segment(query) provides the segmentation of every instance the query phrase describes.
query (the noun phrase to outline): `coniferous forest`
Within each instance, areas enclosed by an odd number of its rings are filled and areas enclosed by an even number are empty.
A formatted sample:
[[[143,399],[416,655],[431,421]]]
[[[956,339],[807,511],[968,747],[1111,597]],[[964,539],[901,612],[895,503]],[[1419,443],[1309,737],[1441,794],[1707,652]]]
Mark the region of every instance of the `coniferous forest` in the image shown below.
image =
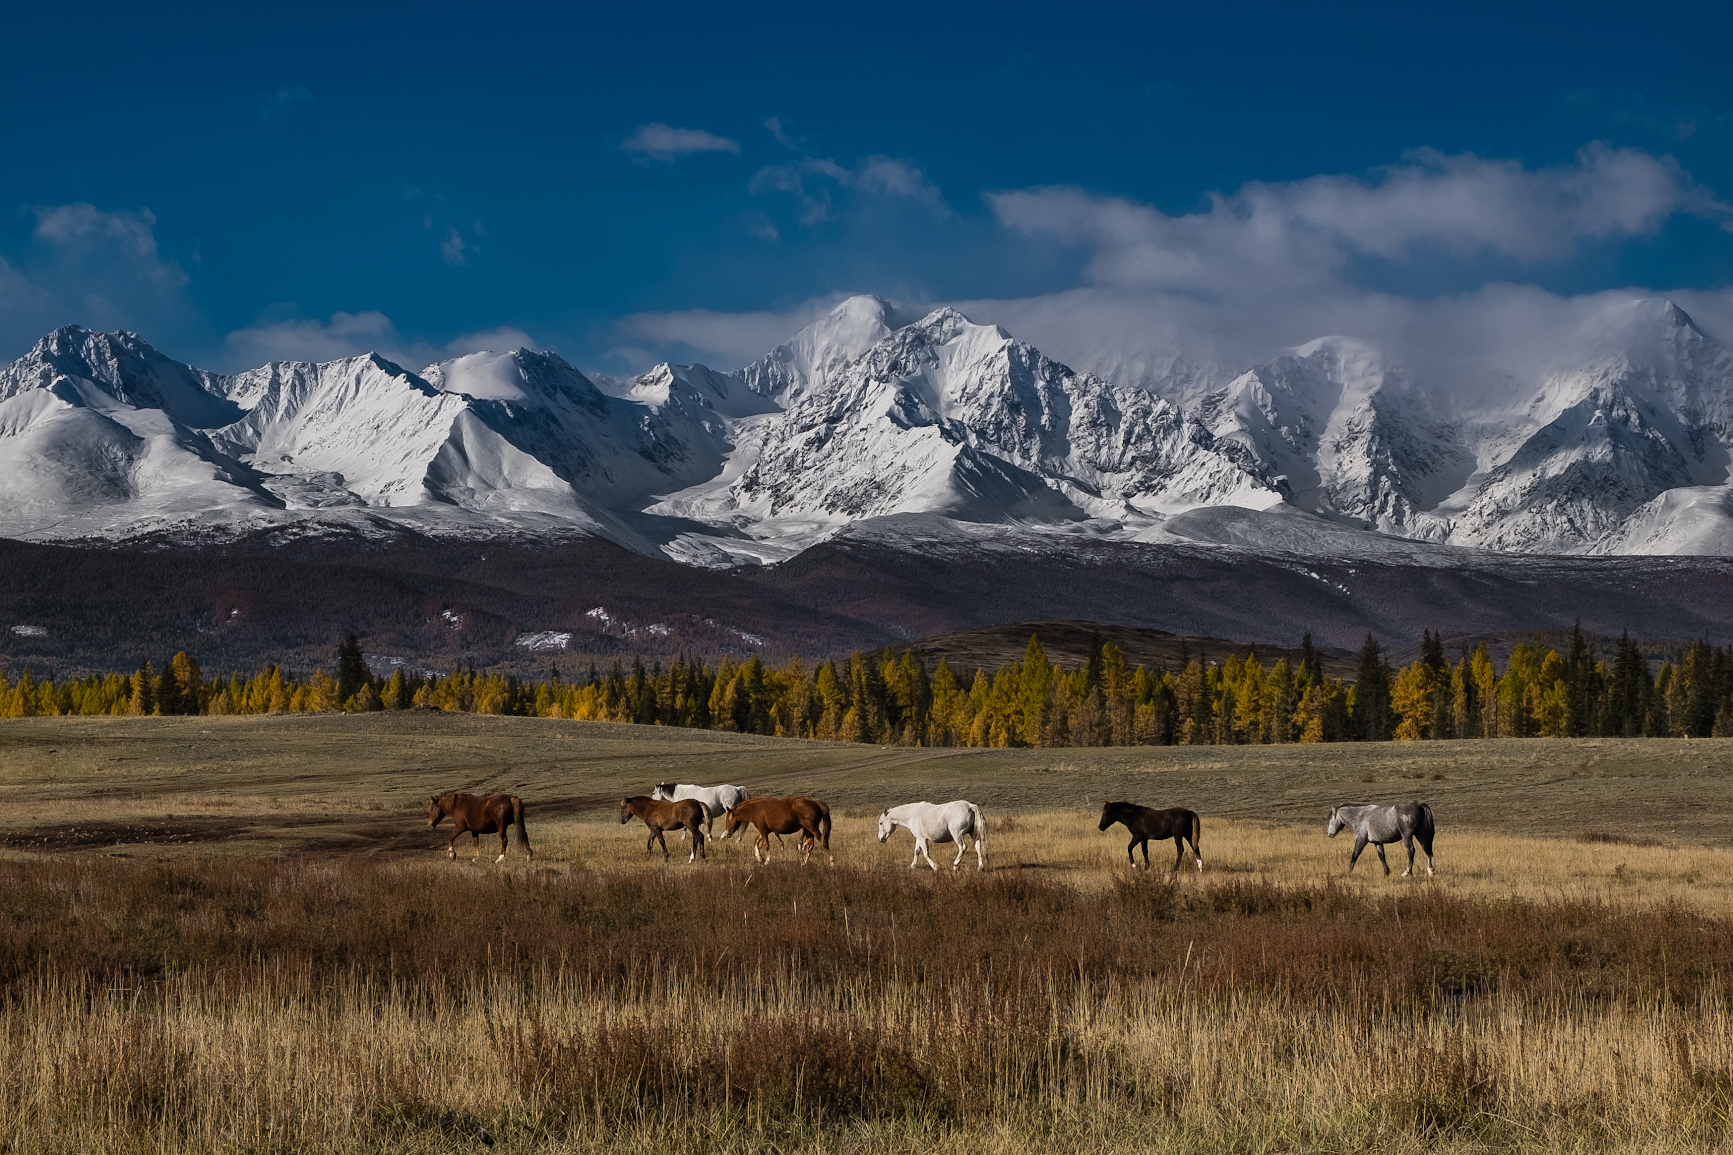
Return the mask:
[[[1733,735],[1733,646],[1689,645],[1654,668],[1637,641],[1622,635],[1607,657],[1598,655],[1579,627],[1564,649],[1517,644],[1500,671],[1483,645],[1451,662],[1438,635],[1426,630],[1419,660],[1395,669],[1374,637],[1366,637],[1353,681],[1328,677],[1308,634],[1296,660],[1264,665],[1253,651],[1218,663],[1192,659],[1173,669],[1130,668],[1119,648],[1096,639],[1085,662],[1072,670],[1051,662],[1033,636],[1020,662],[965,674],[941,659],[933,670],[908,651],[807,664],[795,656],[778,670],[756,657],[709,666],[683,658],[646,668],[640,660],[568,680],[555,673],[541,681],[462,670],[442,675],[397,668],[386,677],[370,670],[353,635],[339,646],[335,674],[320,669],[300,679],[271,664],[251,676],[208,677],[184,651],[157,667],[56,681],[0,674],[0,715],[214,715],[423,709],[686,727],[778,736],[921,746],[1043,747],[1557,737],[1697,737]]]

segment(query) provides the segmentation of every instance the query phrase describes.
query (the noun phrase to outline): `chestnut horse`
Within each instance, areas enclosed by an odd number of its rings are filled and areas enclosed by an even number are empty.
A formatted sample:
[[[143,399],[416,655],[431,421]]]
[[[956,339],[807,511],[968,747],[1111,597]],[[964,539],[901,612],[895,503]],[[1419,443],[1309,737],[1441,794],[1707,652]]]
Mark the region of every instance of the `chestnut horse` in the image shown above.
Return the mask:
[[[515,823],[520,847],[531,860],[533,856],[524,822],[524,806],[516,795],[501,794],[486,797],[454,792],[429,799],[428,826],[435,827],[446,817],[452,818],[453,832],[448,844],[448,856],[455,860],[455,841],[466,831],[473,836],[475,848],[475,861],[479,861],[479,835],[497,833],[500,838],[500,852],[495,864],[505,859],[507,846],[507,828]]]
[[[665,830],[682,828],[691,833],[693,847],[689,864],[702,854],[706,859],[704,827],[706,812],[702,803],[693,799],[684,799],[677,801],[657,800],[647,796],[633,796],[621,800],[620,821],[623,825],[635,816],[642,820],[650,832],[646,842],[646,851],[651,852],[654,843],[660,843],[666,859],[670,856],[663,834]]]
[[[834,855],[828,846],[832,823],[828,806],[819,800],[798,796],[784,798],[754,798],[743,801],[725,811],[725,837],[730,837],[743,826],[750,824],[758,830],[754,848],[755,861],[770,862],[769,834],[800,834],[799,847],[802,853],[802,866],[807,863],[814,845],[822,845],[834,866]]]
[[[1161,841],[1172,838],[1176,841],[1176,859],[1173,870],[1177,871],[1183,859],[1186,841],[1190,841],[1197,868],[1201,872],[1203,865],[1199,848],[1200,825],[1198,816],[1194,812],[1181,808],[1159,810],[1127,802],[1109,802],[1104,805],[1098,829],[1105,832],[1115,823],[1123,823],[1132,836],[1127,848],[1128,862],[1135,868],[1133,849],[1141,845],[1146,871],[1149,867],[1148,840]]]

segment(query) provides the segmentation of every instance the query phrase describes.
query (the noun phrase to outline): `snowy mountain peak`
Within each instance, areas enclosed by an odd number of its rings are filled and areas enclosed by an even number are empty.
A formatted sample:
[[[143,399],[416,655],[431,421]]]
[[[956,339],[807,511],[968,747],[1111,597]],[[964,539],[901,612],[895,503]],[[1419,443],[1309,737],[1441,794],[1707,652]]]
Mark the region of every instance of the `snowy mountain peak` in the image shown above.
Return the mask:
[[[222,378],[173,361],[131,332],[104,333],[67,325],[43,337],[18,361],[0,368],[0,400],[29,389],[52,389],[70,401],[102,411],[121,406],[163,411],[170,419],[194,426],[220,424],[238,417],[239,411],[223,392]]]
[[[889,302],[877,296],[861,295],[845,299],[823,317],[800,330],[791,340],[771,350],[765,357],[741,370],[738,375],[750,389],[787,407],[813,388],[822,388],[830,376],[906,322]]]
[[[1288,550],[1312,528],[1338,542],[1362,531],[1373,554],[1399,538],[1521,552],[1733,552],[1733,358],[1668,299],[1608,299],[1570,340],[1486,372],[1487,385],[1448,392],[1376,344],[1348,335],[1325,336],[1165,398],[1136,383],[1076,372],[995,324],[978,324],[948,305],[911,318],[879,296],[851,296],[738,374],[668,362],[603,389],[555,353],[525,349],[464,354],[411,373],[375,353],[322,364],[280,362],[226,377],[174,362],[133,334],[58,329],[0,372],[0,533],[120,537],[167,525],[278,524],[304,518],[384,518],[452,532],[579,530],[704,565],[779,560],[864,518],[910,515],[1013,524],[1033,533],[1254,544],[1264,525],[1270,548]]]
[[[605,396],[588,378],[556,353],[522,348],[508,353],[484,351],[460,356],[425,367],[420,376],[438,390],[477,401],[492,401],[530,407],[565,403],[596,413],[608,405]]]

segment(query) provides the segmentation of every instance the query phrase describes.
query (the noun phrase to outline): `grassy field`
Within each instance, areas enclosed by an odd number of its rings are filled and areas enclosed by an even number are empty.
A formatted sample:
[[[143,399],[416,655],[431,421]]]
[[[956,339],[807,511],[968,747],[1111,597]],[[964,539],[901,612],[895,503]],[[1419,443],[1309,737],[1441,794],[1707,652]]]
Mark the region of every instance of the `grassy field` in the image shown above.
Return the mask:
[[[903,750],[582,723],[414,713],[360,716],[0,721],[0,1071],[0,1146],[15,1151],[590,1150],[1015,1151],[1728,1150],[1733,1117],[1733,741],[1517,741],[1277,748],[1025,751]],[[755,867],[746,844],[716,843],[706,864],[645,855],[641,827],[617,824],[617,799],[665,779],[736,782],[760,793],[806,792],[832,803],[837,865]],[[1385,879],[1370,851],[1348,876],[1349,843],[1321,833],[1334,801],[1425,797],[1439,816],[1437,879]],[[990,812],[989,871],[908,871],[909,835],[876,844],[872,819],[886,804],[968,795]],[[452,788],[523,795],[537,858],[447,862],[444,832],[425,827],[426,796]],[[1205,871],[1168,875],[1172,844],[1157,845],[1151,874],[1125,870],[1124,835],[1094,829],[1104,798],[1189,806],[1203,814]]]

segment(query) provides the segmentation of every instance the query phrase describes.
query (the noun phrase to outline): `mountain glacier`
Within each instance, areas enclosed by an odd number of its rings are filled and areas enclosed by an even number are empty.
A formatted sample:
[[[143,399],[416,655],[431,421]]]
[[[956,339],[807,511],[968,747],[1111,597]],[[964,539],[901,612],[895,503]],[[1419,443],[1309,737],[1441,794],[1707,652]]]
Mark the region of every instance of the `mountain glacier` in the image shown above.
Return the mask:
[[[1446,566],[1465,549],[1533,554],[1733,554],[1733,358],[1667,300],[1622,301],[1542,368],[1525,374],[1487,368],[1490,387],[1474,402],[1428,381],[1369,342],[1328,335],[1240,371],[1121,382],[1071,370],[1003,330],[942,307],[915,318],[874,297],[852,297],[753,364],[731,373],[666,363],[625,382],[593,381],[554,353],[525,350],[468,354],[410,372],[374,354],[321,364],[282,362],[227,376],[168,359],[132,334],[58,329],[0,372],[0,536],[46,540],[224,537],[268,529],[314,534],[331,527],[466,536],[586,534],[705,567],[777,562],[853,526],[915,517],[1016,527],[1030,543],[1061,549],[1068,538],[1181,541],[1281,553],[1400,555]]]

